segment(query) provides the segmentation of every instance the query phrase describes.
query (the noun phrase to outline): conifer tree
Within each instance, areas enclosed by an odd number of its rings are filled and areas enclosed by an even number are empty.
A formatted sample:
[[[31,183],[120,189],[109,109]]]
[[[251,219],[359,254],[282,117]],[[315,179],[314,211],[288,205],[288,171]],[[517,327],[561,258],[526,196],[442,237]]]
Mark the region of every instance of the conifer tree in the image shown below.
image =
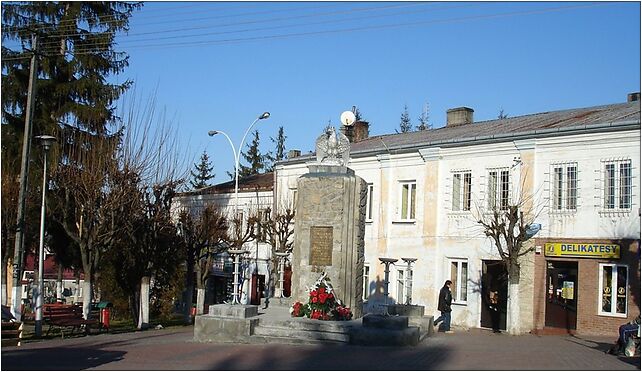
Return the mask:
[[[271,163],[271,164],[268,170],[273,172],[274,168],[274,163],[281,160],[285,159],[285,149],[286,151],[285,141],[288,137],[284,135],[284,130],[283,126],[280,126],[276,138],[270,137],[271,141],[275,144],[275,150],[273,155],[271,152],[265,155]]]
[[[354,108],[353,112],[355,116],[355,122],[363,120],[362,115],[359,110],[358,107],[354,106]]]
[[[432,127],[429,123],[429,106],[428,102],[426,102],[422,110],[422,112],[418,119],[419,123],[416,128],[418,131],[432,129]]]
[[[190,182],[190,184],[194,189],[198,189],[210,186],[209,180],[214,178],[216,174],[212,173],[214,168],[211,163],[208,156],[206,151],[204,151],[200,159],[200,163],[194,165],[194,171],[190,171],[193,178]]]
[[[259,147],[260,141],[258,129],[253,132],[254,137],[251,144],[247,144],[248,148],[247,152],[242,152],[241,155],[250,166],[246,166],[241,164],[239,167],[239,178],[245,177],[251,175],[259,174],[265,170],[265,162],[266,156],[261,153]]]
[[[399,133],[406,133],[412,131],[412,126],[409,113],[408,114],[408,109],[407,105],[404,105],[404,110],[401,115],[400,120],[400,129],[396,132]]]
[[[128,66],[128,54],[114,50],[114,40],[117,32],[127,31],[130,17],[133,11],[141,7],[143,3],[117,2],[21,2],[23,3],[2,3],[2,110],[2,122],[7,125],[17,135],[23,130],[30,57],[33,50],[32,36],[38,33],[39,41],[36,50],[39,57],[33,133],[55,134],[59,126],[79,128],[95,134],[104,134],[106,124],[115,119],[113,103],[133,84],[129,79],[119,84],[110,83],[107,78],[120,73]]]

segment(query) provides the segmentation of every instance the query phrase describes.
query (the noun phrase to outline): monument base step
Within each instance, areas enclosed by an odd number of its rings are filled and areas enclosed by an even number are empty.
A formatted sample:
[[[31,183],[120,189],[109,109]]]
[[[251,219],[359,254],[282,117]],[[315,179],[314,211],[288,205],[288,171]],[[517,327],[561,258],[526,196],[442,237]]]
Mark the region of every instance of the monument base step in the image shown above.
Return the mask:
[[[262,320],[254,330],[254,336],[263,338],[268,341],[277,342],[288,340],[293,343],[303,342],[304,343],[349,343],[352,326],[349,322],[318,321],[307,319],[298,318],[290,320],[282,320],[278,321]]]

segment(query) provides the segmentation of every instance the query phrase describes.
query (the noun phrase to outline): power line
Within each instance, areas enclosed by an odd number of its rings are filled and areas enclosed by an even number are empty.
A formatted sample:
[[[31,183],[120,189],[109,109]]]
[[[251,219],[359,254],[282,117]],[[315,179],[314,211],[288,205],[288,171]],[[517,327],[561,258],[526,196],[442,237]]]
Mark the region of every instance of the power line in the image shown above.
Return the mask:
[[[360,8],[322,13],[317,13],[291,16],[287,17],[273,18],[261,20],[254,20],[242,22],[234,22],[215,25],[209,25],[160,30],[140,33],[126,34],[121,37],[128,37],[146,35],[157,35],[161,33],[183,32],[193,30],[243,25],[287,20],[335,15],[348,14],[356,12],[373,11],[384,10],[396,8],[430,5],[426,3],[418,4],[407,4],[365,8]],[[283,9],[274,11],[270,11],[221,16],[201,18],[199,20],[207,19],[208,20],[223,18],[228,18],[236,16],[267,14],[293,10],[292,9]],[[64,37],[81,36],[81,34],[64,34],[54,35],[54,37]],[[52,42],[43,44],[46,46],[51,45]],[[304,10],[315,9],[313,8],[308,8]],[[58,42],[53,42],[55,45]]]
[[[129,49],[135,49],[167,47],[187,47],[222,44],[232,44],[255,41],[317,35],[343,33],[359,31],[387,29],[425,25],[455,23],[473,20],[498,18],[525,15],[540,14],[559,11],[600,6],[610,4],[608,3],[592,3],[594,4],[563,6],[559,7],[542,9],[493,14],[471,16],[437,20],[428,20],[398,24],[378,25],[348,28],[332,30],[315,31],[275,35],[260,36],[244,38],[214,40],[194,42],[171,43],[135,45],[129,47]],[[88,54],[91,53],[82,51],[74,53],[75,55]]]
[[[197,20],[204,20],[222,18],[239,17],[251,15],[256,15],[274,13],[287,11],[304,9],[304,10],[322,8],[334,5],[323,5],[325,6],[309,7],[302,7],[282,9],[267,11],[234,14],[230,15],[225,15],[213,17],[205,17],[186,19],[176,19],[175,14],[166,14],[155,16],[156,18],[161,17],[172,17],[174,18],[173,22],[185,22]],[[19,31],[28,26],[33,27],[41,31],[46,32],[57,31],[60,27],[71,26],[77,27],[77,20],[75,19],[65,21],[61,21],[57,24],[52,24],[34,23],[24,26],[8,27],[4,29],[8,30]],[[110,26],[108,25],[121,22],[121,20],[116,18],[124,16],[121,14],[116,15],[107,15],[98,17],[99,19],[102,17],[106,19],[101,22],[102,27]],[[137,25],[137,27],[160,24],[165,24],[169,23],[164,21],[162,22],[143,23]],[[243,6],[241,7],[232,7],[215,9],[218,11],[226,9],[245,8],[250,6]],[[59,35],[69,37],[74,36],[79,36],[79,34],[75,34],[61,34]],[[198,12],[191,12],[187,14],[203,14],[203,10]],[[20,15],[19,16],[27,18],[26,16]]]
[[[172,36],[157,38],[152,38],[133,40],[125,40],[124,43],[130,43],[150,41],[164,40],[196,37],[217,35],[235,33],[243,33],[257,31],[261,31],[285,28],[336,23],[339,22],[345,22],[345,19],[332,19],[332,20],[284,25],[236,30],[230,31],[224,31],[185,35]],[[309,17],[314,17],[324,15],[347,14],[356,11],[362,11],[360,10],[353,10],[349,12],[331,13],[283,18],[258,21],[254,21],[237,23],[224,25],[220,25],[220,27],[231,26],[236,26],[246,24],[271,22],[277,20],[284,20],[297,19]],[[409,14],[417,14],[417,10],[411,11],[364,16],[355,18],[350,18],[349,21],[371,19]],[[464,5],[418,10],[423,12],[430,11],[457,8],[468,6],[472,6],[469,4]],[[217,26],[210,26],[213,28]]]

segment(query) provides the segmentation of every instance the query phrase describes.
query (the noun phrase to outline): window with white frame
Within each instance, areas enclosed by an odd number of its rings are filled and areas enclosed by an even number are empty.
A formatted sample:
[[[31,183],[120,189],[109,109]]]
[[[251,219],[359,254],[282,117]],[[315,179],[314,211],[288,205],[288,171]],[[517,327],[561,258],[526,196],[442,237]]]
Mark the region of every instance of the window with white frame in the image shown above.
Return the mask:
[[[400,220],[415,220],[415,214],[416,192],[417,186],[415,181],[406,181],[400,182],[401,190],[401,197]]]
[[[603,208],[607,210],[629,210],[632,206],[632,176],[631,159],[625,159],[627,160],[607,161],[603,162],[604,197]]]
[[[401,270],[397,270],[397,293],[396,291],[397,303],[401,304],[405,303],[404,292],[405,285],[404,274],[404,269],[399,269]]]
[[[553,211],[575,211],[577,208],[577,192],[578,172],[577,163],[566,163],[562,164],[552,164],[552,185],[551,189],[552,193],[551,198]]]
[[[488,209],[493,210],[497,209],[502,210],[506,210],[509,206],[510,184],[509,168],[503,168],[501,169],[490,169],[488,175]]]
[[[450,259],[450,279],[452,282],[452,291],[453,302],[458,303],[467,303],[467,287],[468,269],[468,265],[467,260],[459,259]]]
[[[626,316],[627,312],[628,286],[628,267],[623,265],[611,264],[599,264],[600,274],[599,283],[600,283],[599,310],[599,315]]]
[[[370,269],[369,265],[364,265],[363,270],[363,300],[367,300],[369,296],[369,273]]]
[[[452,211],[469,211],[471,206],[471,183],[472,179],[470,171],[466,171],[460,172],[453,173],[452,198]]]
[[[373,215],[373,193],[374,189],[372,183],[367,184],[367,191],[366,212],[366,220],[368,221],[372,221]]]

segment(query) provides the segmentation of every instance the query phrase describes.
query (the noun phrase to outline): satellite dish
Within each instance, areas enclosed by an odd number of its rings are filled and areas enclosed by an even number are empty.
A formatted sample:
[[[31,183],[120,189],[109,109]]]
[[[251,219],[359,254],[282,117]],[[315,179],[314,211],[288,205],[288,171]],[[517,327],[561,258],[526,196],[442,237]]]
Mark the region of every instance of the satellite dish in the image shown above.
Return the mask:
[[[350,126],[353,125],[356,120],[356,118],[353,112],[349,111],[346,111],[341,114],[340,119],[341,123],[346,126]]]

